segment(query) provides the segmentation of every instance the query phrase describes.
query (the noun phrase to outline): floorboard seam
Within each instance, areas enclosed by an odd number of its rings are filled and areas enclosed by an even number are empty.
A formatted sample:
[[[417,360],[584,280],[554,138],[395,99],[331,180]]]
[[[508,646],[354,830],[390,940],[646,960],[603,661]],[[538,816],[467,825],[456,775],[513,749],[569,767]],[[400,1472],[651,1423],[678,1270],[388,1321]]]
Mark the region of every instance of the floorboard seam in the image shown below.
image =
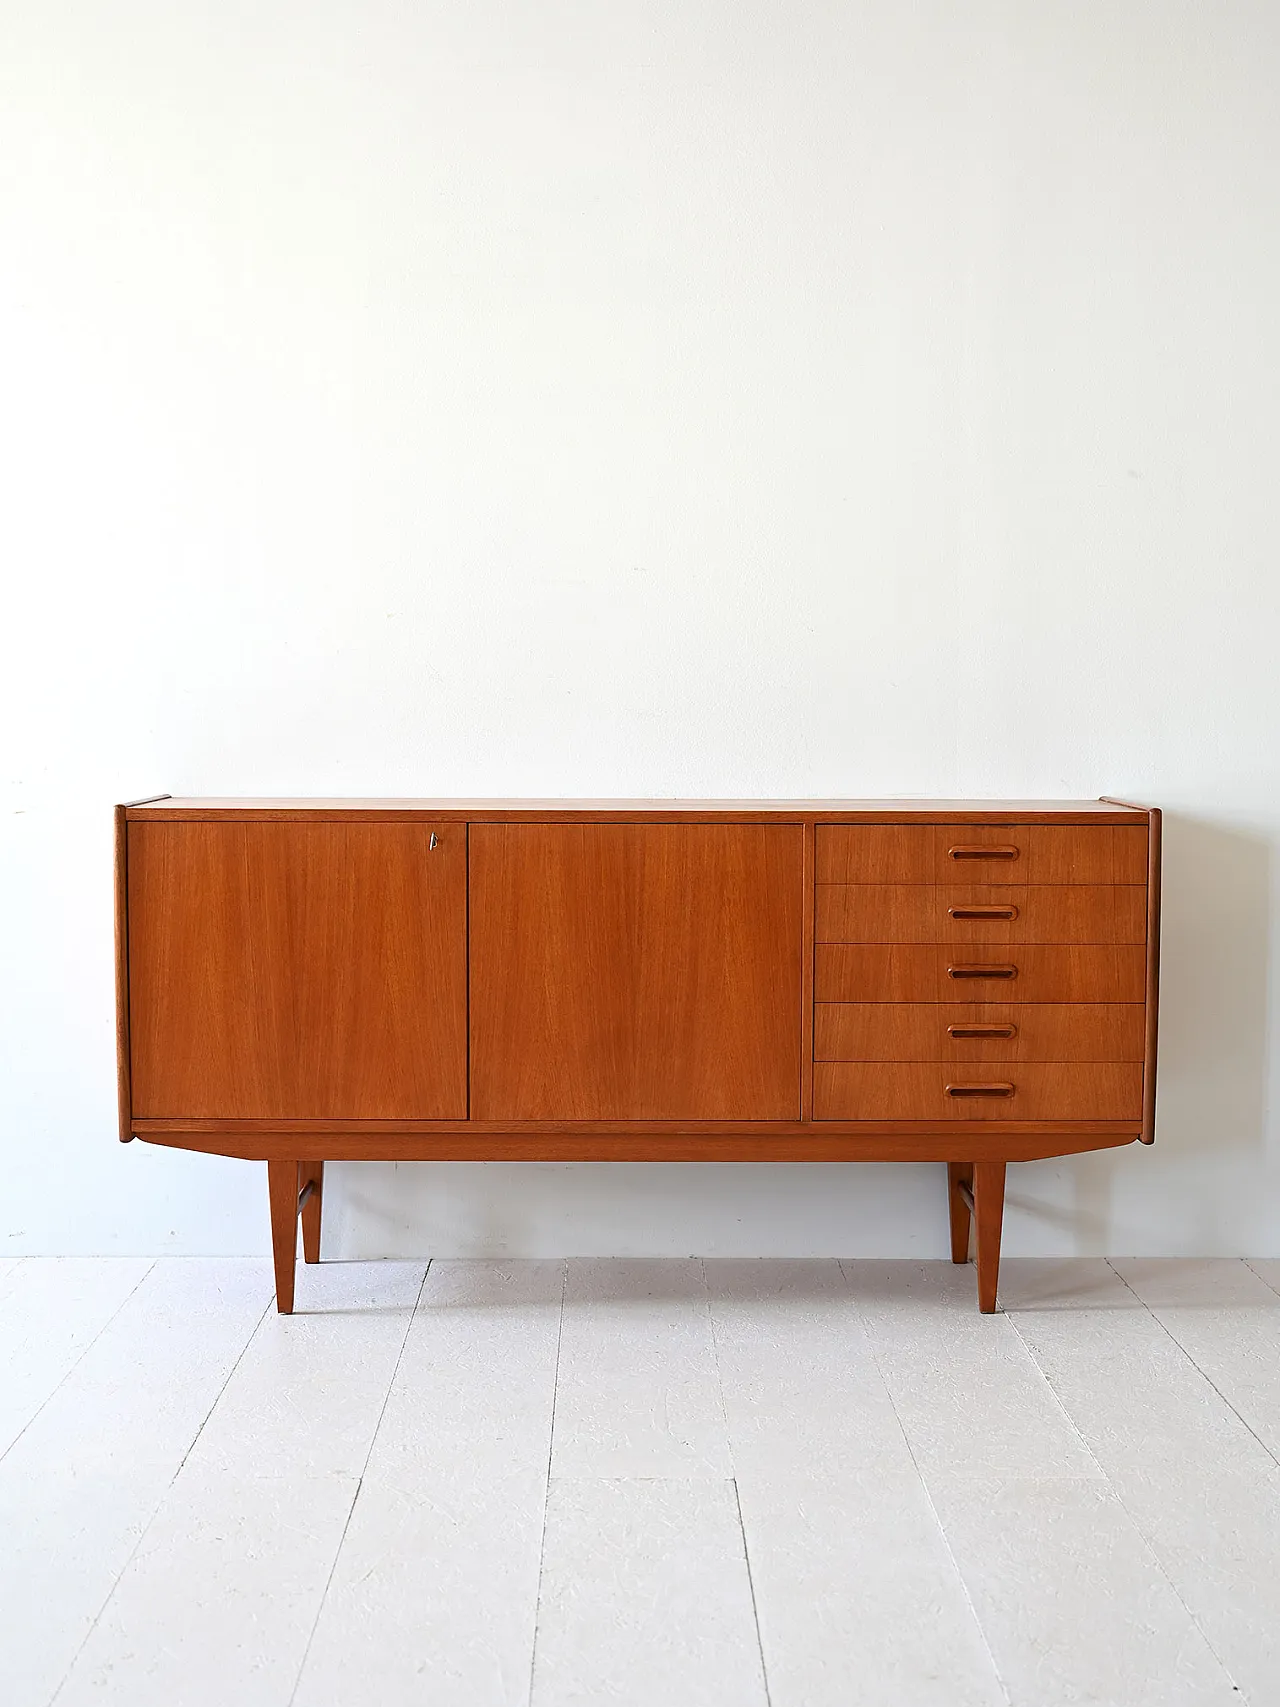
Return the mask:
[[[1253,1266],[1253,1259],[1247,1258],[1241,1258],[1245,1265],[1265,1285],[1280,1297],[1280,1287],[1276,1286]]]
[[[125,1575],[144,1542],[232,1378],[253,1342],[275,1298],[272,1292],[251,1329],[187,1446],[178,1465],[152,1509],[135,1542],[69,1663],[49,1702],[49,1707],[53,1707],[68,1682],[82,1653],[94,1634]]]
[[[409,1313],[401,1343],[373,1429],[343,1526],[317,1606],[288,1699],[289,1707],[293,1704],[304,1675],[306,1665],[332,1583],[378,1436],[403,1358],[409,1335],[421,1301],[433,1259],[428,1259],[413,1307]]]
[[[872,1334],[868,1328],[853,1285],[845,1269],[843,1260],[838,1260],[837,1265],[864,1333],[869,1351],[901,1433],[965,1603],[968,1607],[984,1651],[987,1655],[998,1687],[1008,1707],[1012,1707],[1013,1699],[1011,1691],[1001,1671],[968,1585],[943,1524],[927,1480],[920,1468],[910,1436],[901,1418],[889,1383],[885,1377]]]
[[[766,1707],[771,1707],[771,1692],[759,1618],[758,1604],[737,1479],[736,1475],[731,1479],[747,1577],[752,1616],[757,1638],[757,1645]]]
[[[528,1703],[532,1704],[536,1666],[537,1647],[541,1621],[542,1593],[550,1483],[554,1456],[555,1423],[565,1303],[567,1292],[568,1258],[562,1263],[562,1285],[553,1378],[553,1387],[542,1519],[539,1546],[539,1559],[529,1671]]]
[[[705,1259],[699,1259],[699,1268],[702,1281],[716,1383],[724,1431],[724,1437],[732,1474],[731,1478],[746,1570],[766,1707],[771,1707],[771,1691],[760,1623],[758,1603],[737,1478],[737,1468],[733,1453],[733,1445],[725,1401],[715,1317],[707,1281]]]
[[[46,1408],[102,1336],[115,1320],[155,1268],[157,1259],[153,1259],[117,1307],[87,1343],[80,1354],[68,1368],[14,1437],[0,1452],[0,1463],[4,1460]]]
[[[1048,1386],[1060,1408],[1081,1441],[1083,1447],[1097,1467],[1104,1484],[1140,1539],[1155,1568],[1195,1629],[1199,1632],[1208,1650],[1234,1690],[1241,1694],[1242,1707],[1246,1699],[1231,1670],[1161,1561],[1152,1540],[1124,1498],[1121,1490],[1109,1475],[1081,1430],[1077,1427],[1056,1391],[1050,1378],[1037,1359],[1033,1350],[1014,1323],[1015,1332]]]
[[[1151,1318],[1231,1412],[1271,1460],[1280,1468],[1280,1459],[1264,1439],[1258,1435],[1247,1419],[1201,1366],[1192,1353],[1155,1311],[1147,1304],[1119,1271],[1115,1269],[1109,1259],[1105,1259],[1108,1265]],[[1247,1259],[1240,1259],[1248,1266]]]

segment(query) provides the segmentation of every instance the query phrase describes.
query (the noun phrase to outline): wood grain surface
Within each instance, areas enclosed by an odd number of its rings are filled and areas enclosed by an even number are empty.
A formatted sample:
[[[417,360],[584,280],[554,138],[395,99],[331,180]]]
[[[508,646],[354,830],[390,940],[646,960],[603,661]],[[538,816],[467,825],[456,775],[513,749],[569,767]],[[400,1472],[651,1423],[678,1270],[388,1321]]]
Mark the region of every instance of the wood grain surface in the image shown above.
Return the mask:
[[[996,1310],[1006,1175],[1005,1161],[980,1160],[975,1162],[972,1186],[974,1209],[977,1278],[980,1313],[989,1314]]]
[[[954,1002],[957,998],[1014,1003],[1142,1003],[1146,988],[1146,951],[1141,945],[1019,945],[1006,951],[976,946],[966,948],[924,945],[819,945],[815,949],[815,999],[820,1002]],[[994,968],[1014,965],[1017,975],[1011,978],[950,978],[948,968],[988,965]]]
[[[1146,884],[1148,872],[1147,827],[1141,822],[1121,827],[1099,823],[1079,824],[989,823],[976,818],[963,824],[820,824],[817,828],[817,878],[820,883]],[[953,851],[990,849],[990,853],[953,858]],[[1014,849],[1014,858],[1004,857],[999,850]]]
[[[960,1067],[967,1062],[1071,1062],[1142,1061],[1144,1057],[1144,1006],[1140,1003],[1110,1004],[989,1004],[818,1003],[815,1008],[815,1059],[820,1060],[873,1061],[946,1061]]]
[[[426,826],[132,822],[128,831],[129,965],[134,1116],[458,1118],[466,1116],[466,836],[457,826],[442,831],[433,850]]]
[[[470,831],[471,1109],[477,1120],[529,1119],[796,1118],[800,1113],[803,867],[803,831],[801,825],[477,824]]]
[[[1030,1160],[1120,1146],[1139,1141],[1139,1121],[1077,1122],[892,1121],[845,1123],[822,1121],[780,1133],[771,1126],[743,1125],[731,1133],[718,1133],[699,1126],[662,1130],[652,1126],[626,1135],[592,1125],[554,1133],[477,1132],[461,1127],[449,1134],[273,1134],[229,1128],[206,1132],[148,1127],[137,1132],[141,1141],[252,1160],[290,1159],[418,1161],[799,1162],[971,1161],[985,1157]]]
[[[1147,924],[1147,891],[1145,885],[973,885],[818,884],[816,895],[818,942],[871,943],[1144,943]]]
[[[268,1161],[268,1187],[277,1311],[281,1314],[290,1314],[294,1310],[300,1163],[290,1159]]]
[[[1142,1121],[1142,1063],[1050,1063],[984,1064],[966,1070],[951,1063],[820,1062],[815,1065],[814,1119],[899,1119],[981,1121],[1059,1119]],[[1014,1084],[1013,1094],[982,1095],[982,1087]],[[948,1095],[948,1085],[966,1087],[966,1095]]]

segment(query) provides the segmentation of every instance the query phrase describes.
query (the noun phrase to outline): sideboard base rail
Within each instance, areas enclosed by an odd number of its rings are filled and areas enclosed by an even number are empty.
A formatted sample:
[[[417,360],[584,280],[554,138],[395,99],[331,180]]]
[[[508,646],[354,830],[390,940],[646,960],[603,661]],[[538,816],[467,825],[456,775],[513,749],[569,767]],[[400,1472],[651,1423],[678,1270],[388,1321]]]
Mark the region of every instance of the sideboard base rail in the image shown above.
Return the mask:
[[[825,1132],[813,1127],[790,1133],[623,1132],[483,1133],[265,1132],[261,1131],[140,1121],[133,1123],[136,1136],[145,1142],[248,1160],[543,1162],[947,1162],[1040,1160],[1132,1144],[1140,1139],[1139,1126],[1020,1130],[1014,1122],[1002,1122],[998,1131],[958,1120],[942,1130],[864,1131],[856,1135]]]

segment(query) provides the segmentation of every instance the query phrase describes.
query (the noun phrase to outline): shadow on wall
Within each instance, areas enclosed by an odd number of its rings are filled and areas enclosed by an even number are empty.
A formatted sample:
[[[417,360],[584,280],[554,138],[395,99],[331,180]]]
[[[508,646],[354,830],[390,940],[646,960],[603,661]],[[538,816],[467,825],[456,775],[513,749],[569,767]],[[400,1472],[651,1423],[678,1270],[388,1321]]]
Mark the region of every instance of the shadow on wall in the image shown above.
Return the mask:
[[[1271,846],[1266,839],[1171,813],[1165,817],[1158,1127],[1158,1143],[1174,1154],[1190,1149],[1261,1149],[1265,1142],[1270,931]]]
[[[1011,1176],[1010,1205],[1040,1224],[1059,1222],[1081,1251],[1113,1251],[1117,1175],[1140,1161],[1165,1176],[1214,1156],[1223,1164],[1224,1188],[1220,1194],[1202,1191],[1185,1213],[1195,1220],[1181,1235],[1200,1251],[1227,1252],[1239,1237],[1239,1216],[1231,1210],[1230,1164],[1255,1159],[1266,1146],[1271,847],[1266,838],[1174,813],[1164,815],[1159,1067],[1156,1148],[1108,1151],[1059,1164],[1037,1164],[1037,1170],[1064,1168],[1074,1189],[1056,1203],[1017,1190],[1019,1169]]]

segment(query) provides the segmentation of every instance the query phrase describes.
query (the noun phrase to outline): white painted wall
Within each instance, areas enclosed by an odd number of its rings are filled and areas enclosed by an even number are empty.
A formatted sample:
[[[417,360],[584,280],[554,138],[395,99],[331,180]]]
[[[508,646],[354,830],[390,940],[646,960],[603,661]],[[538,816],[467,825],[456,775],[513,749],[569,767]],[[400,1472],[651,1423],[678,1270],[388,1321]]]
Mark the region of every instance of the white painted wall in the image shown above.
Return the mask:
[[[0,1252],[261,1251],[268,1237],[261,1168],[114,1141],[109,806],[143,793],[1130,795],[1168,807],[1163,1074],[1159,1146],[1015,1170],[1006,1246],[1014,1253],[1280,1253],[1273,851],[1279,831],[1280,10],[1269,0],[830,0],[260,1],[252,6],[177,0],[2,0],[0,16],[0,556],[3,567],[3,1161]],[[326,1235],[331,1252],[943,1252],[939,1168],[368,1167],[333,1170]]]

